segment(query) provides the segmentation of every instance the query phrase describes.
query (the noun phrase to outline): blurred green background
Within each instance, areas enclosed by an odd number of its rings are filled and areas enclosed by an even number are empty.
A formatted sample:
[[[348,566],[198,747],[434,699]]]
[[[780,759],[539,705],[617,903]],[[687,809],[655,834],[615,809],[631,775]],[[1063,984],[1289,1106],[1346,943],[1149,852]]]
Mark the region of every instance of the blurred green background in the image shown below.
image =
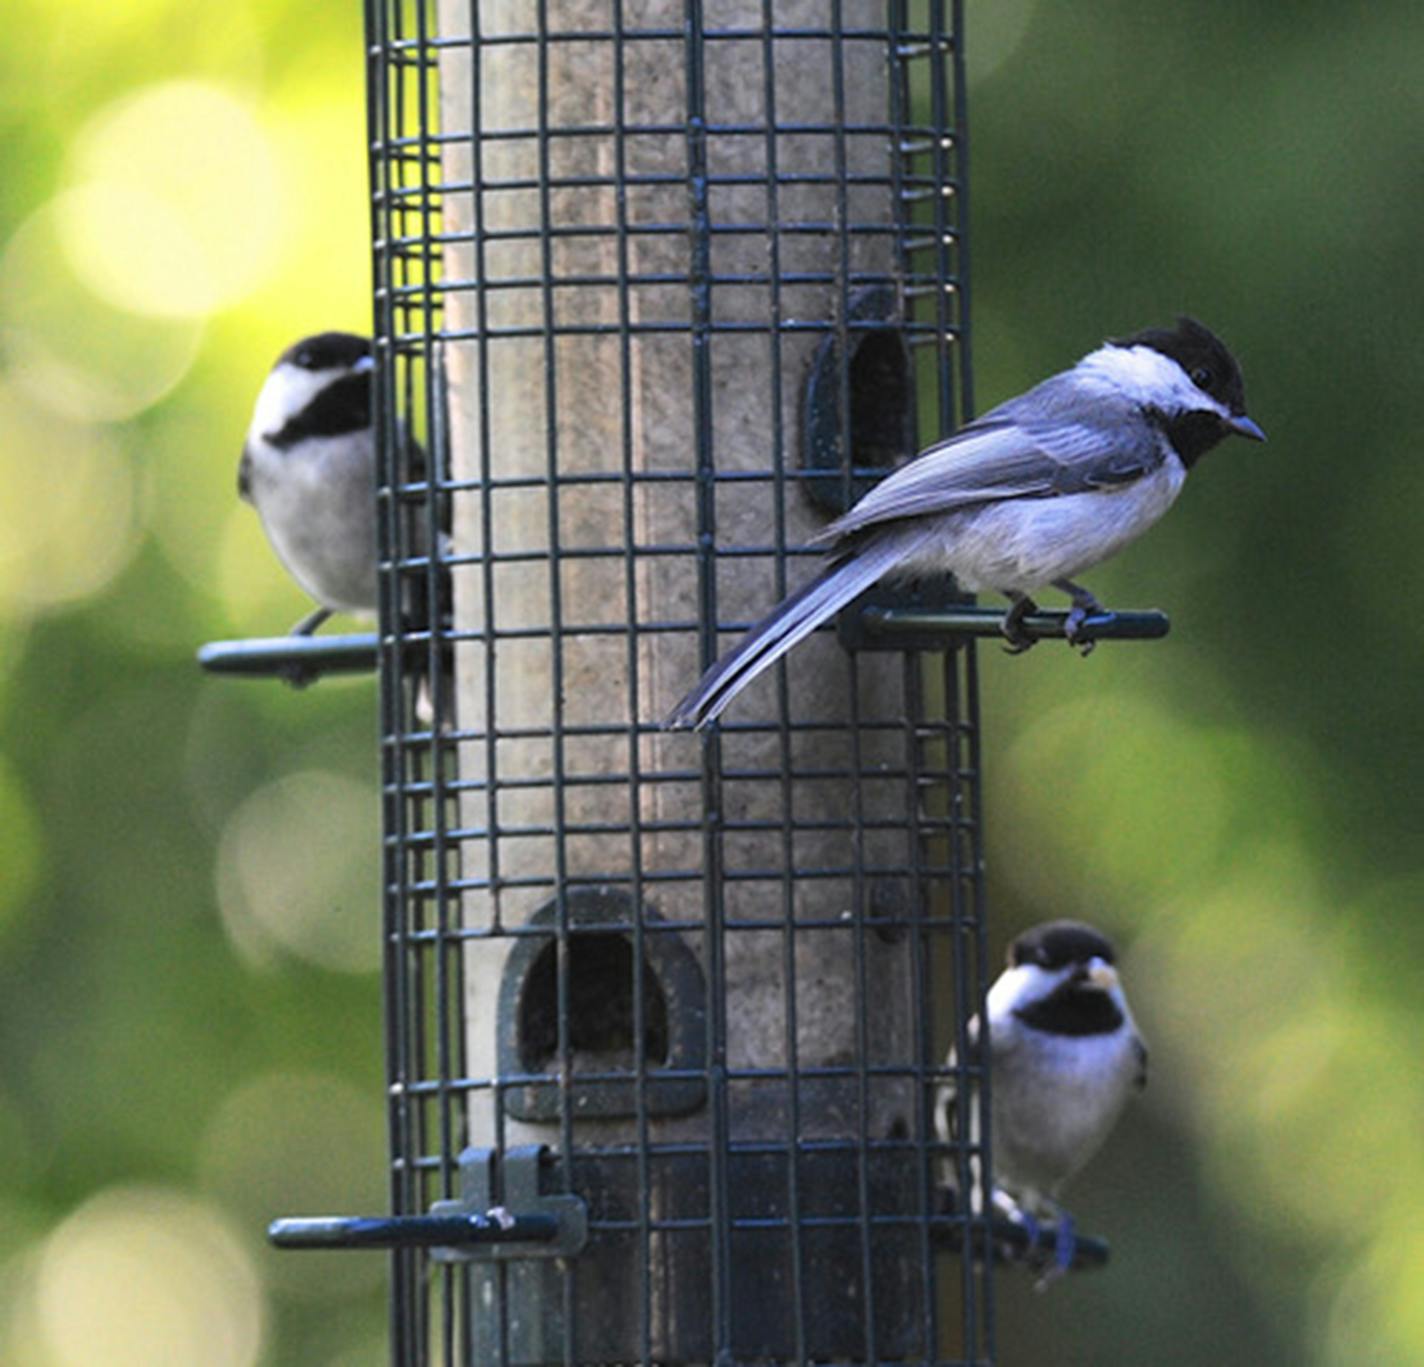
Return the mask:
[[[1210,456],[1165,524],[1090,582],[1112,603],[1170,609],[1175,632],[1164,644],[1102,648],[1088,662],[1049,646],[1022,661],[983,651],[993,910],[1002,938],[1046,915],[1084,915],[1115,933],[1153,1057],[1151,1088],[1070,1198],[1083,1227],[1112,1240],[1112,1267],[1038,1295],[1009,1273],[997,1283],[1002,1362],[1012,1364],[1400,1364],[1424,1359],[1424,1112],[1420,804],[1424,474],[1407,429],[1421,391],[1419,222],[1424,214],[1424,8],[1404,0],[1366,5],[971,0],[975,363],[985,408],[1113,335],[1190,310],[1223,334],[1242,359],[1266,448],[1232,442]],[[234,495],[235,464],[252,397],[275,353],[302,331],[370,325],[360,8],[247,0],[197,10],[172,0],[14,0],[0,62],[0,737],[0,1361],[22,1367],[104,1364],[378,1364],[386,1360],[381,1258],[272,1254],[261,1233],[272,1214],[383,1206],[373,686],[329,681],[309,692],[202,679],[191,661],[197,642],[282,629],[305,610]]]

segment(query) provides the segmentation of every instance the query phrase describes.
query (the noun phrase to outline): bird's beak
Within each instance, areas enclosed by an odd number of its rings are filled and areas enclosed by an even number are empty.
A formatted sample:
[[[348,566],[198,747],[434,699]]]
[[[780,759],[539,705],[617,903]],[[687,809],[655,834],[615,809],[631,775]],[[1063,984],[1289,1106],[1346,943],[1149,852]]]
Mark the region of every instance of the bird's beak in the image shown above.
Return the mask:
[[[1254,441],[1265,442],[1267,438],[1263,430],[1250,417],[1244,415],[1234,416],[1226,420],[1226,425],[1231,432]]]
[[[1108,991],[1118,986],[1119,976],[1114,967],[1100,960],[1095,960],[1089,968],[1087,975],[1088,981],[1103,991]]]
[[[363,373],[375,371],[375,360],[373,356],[367,355],[358,358],[352,367],[352,373]]]

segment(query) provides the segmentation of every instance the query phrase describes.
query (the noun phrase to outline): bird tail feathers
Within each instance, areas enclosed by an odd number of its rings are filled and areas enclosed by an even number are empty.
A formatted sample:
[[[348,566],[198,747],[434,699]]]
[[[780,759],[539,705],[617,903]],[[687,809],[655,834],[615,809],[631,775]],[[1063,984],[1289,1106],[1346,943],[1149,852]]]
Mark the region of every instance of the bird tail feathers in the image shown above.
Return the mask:
[[[856,548],[853,555],[827,567],[819,576],[781,602],[768,616],[749,630],[736,647],[709,667],[695,687],[679,702],[663,723],[666,729],[700,728],[716,719],[746,686],[822,624],[896,566],[912,548],[903,537],[887,537]]]

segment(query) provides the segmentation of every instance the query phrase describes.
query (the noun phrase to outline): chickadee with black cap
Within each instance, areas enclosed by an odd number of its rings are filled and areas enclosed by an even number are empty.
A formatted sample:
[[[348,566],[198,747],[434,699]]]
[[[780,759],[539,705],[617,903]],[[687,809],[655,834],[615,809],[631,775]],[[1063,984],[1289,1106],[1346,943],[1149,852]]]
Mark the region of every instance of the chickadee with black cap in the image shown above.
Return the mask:
[[[961,590],[996,591],[1011,601],[1001,628],[1012,654],[1034,645],[1022,623],[1037,607],[1030,595],[1048,585],[1072,597],[1065,630],[1069,643],[1090,651],[1083,624],[1102,606],[1075,578],[1130,544],[1167,512],[1199,458],[1230,434],[1265,441],[1263,430],[1246,414],[1242,372],[1226,346],[1202,324],[1183,316],[1172,329],[1150,329],[1109,341],[1069,369],[1002,404],[893,472],[815,539],[829,545],[830,564],[818,577],[788,597],[715,664],[677,705],[664,725],[699,728],[717,717],[745,686],[814,630],[876,582],[952,573]]]
[[[238,493],[256,508],[271,545],[295,581],[320,605],[295,625],[291,634],[309,635],[336,611],[371,616],[378,608],[378,546],[376,500],[376,441],[373,419],[374,355],[369,338],[333,330],[301,339],[281,354],[260,391],[239,464]],[[402,594],[404,627],[411,632],[430,629],[425,574],[418,569],[408,577]],[[405,504],[407,554],[424,555],[429,542],[423,506]],[[405,437],[403,477],[417,482],[428,479],[426,455],[418,442]],[[420,720],[432,721],[430,679],[420,678],[415,709]],[[449,498],[442,495],[438,512],[442,556],[449,556]],[[438,614],[448,619],[451,610],[449,576],[442,572],[437,597]],[[300,686],[312,677],[307,669],[295,665],[285,672],[289,681]],[[446,689],[446,722],[453,704],[452,690]]]
[[[1132,1093],[1145,1087],[1148,1053],[1132,1016],[1115,965],[1114,947],[1104,935],[1086,923],[1056,919],[1022,932],[1009,947],[1006,967],[987,993],[994,1207],[1026,1227],[1036,1242],[1038,1219],[1056,1219],[1055,1262],[1048,1275],[1062,1274],[1072,1263],[1075,1241],[1072,1218],[1056,1203],[1060,1190],[1102,1146]],[[943,1087],[935,1118],[941,1137],[949,1142],[957,1135],[959,1110],[955,1087]],[[980,1029],[977,1015],[967,1026],[971,1054],[979,1049]],[[977,1102],[971,1096],[966,1107],[977,1143]]]
[[[335,611],[372,615],[377,609],[377,537],[375,491],[375,442],[372,414],[373,353],[369,338],[334,330],[305,338],[282,352],[260,391],[239,464],[238,494],[255,507],[273,549],[296,583],[320,605],[293,628],[293,634],[310,634]]]

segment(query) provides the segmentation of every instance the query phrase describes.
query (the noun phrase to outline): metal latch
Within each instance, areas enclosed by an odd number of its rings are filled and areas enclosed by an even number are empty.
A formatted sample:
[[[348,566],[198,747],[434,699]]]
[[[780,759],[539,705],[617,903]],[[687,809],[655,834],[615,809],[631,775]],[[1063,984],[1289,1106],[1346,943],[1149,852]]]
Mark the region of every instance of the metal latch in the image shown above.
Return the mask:
[[[292,1249],[364,1249],[427,1248],[436,1261],[483,1261],[558,1257],[576,1255],[587,1241],[587,1210],[583,1199],[569,1194],[544,1195],[540,1190],[540,1175],[547,1158],[546,1145],[522,1145],[507,1150],[501,1159],[496,1149],[470,1147],[460,1155],[461,1197],[434,1203],[429,1215],[377,1217],[289,1217],[272,1221],[267,1235],[277,1247]]]

